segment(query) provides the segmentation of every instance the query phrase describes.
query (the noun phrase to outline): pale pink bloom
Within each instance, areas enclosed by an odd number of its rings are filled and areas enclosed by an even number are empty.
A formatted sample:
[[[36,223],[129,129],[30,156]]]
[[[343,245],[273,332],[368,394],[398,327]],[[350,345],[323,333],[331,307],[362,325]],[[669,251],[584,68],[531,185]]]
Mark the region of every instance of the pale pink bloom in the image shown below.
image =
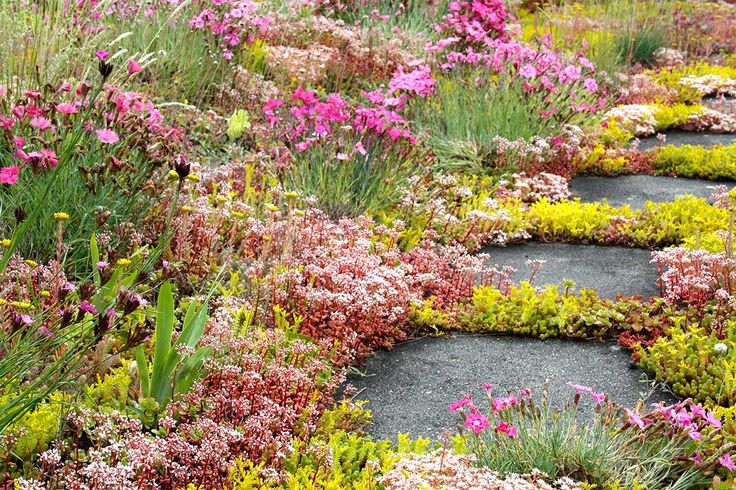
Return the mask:
[[[118,142],[119,138],[117,134],[113,131],[108,129],[97,129],[96,132],[98,139],[101,143],[108,144],[113,144]]]
[[[360,141],[355,144],[354,149],[357,152],[362,155],[366,155],[367,153],[366,149],[364,147]]]
[[[630,424],[638,426],[642,431],[646,426],[645,422],[641,417],[639,413],[633,411],[627,408],[624,408],[628,418]]]

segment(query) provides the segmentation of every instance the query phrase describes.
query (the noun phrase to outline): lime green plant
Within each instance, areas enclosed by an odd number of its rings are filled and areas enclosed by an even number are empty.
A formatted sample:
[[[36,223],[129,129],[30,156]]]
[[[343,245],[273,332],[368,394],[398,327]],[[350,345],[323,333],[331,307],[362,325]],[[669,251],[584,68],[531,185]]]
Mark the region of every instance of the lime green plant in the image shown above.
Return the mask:
[[[654,373],[658,379],[666,381],[678,395],[695,399],[700,402],[726,407],[736,406],[736,343],[733,336],[736,331],[736,322],[728,320],[729,335],[724,339],[718,339],[714,333],[708,334],[703,327],[681,324],[669,331],[669,335],[658,339],[651,348],[641,350],[641,366]]]
[[[173,340],[175,318],[174,313],[174,300],[170,283],[165,282],[161,287],[158,295],[154,350],[150,372],[148,367],[149,363],[142,345],[136,349],[135,356],[139,376],[141,397],[154,399],[159,405],[165,405],[175,393],[184,393],[188,391],[199,376],[205,358],[211,355],[211,349],[204,347],[194,350],[203,333],[207,317],[207,302],[203,305],[193,301],[189,306],[184,317],[182,330],[177,339]]]

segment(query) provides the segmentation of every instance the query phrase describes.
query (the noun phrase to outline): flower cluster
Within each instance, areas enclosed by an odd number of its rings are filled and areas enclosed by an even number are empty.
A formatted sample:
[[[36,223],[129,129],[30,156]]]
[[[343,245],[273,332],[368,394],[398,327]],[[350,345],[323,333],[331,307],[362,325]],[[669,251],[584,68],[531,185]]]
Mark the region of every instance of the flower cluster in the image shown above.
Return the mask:
[[[511,198],[518,199],[527,203],[532,203],[537,201],[542,198],[545,198],[551,202],[555,202],[568,199],[572,196],[569,186],[568,180],[564,177],[554,174],[543,172],[538,175],[532,177],[528,176],[524,173],[516,174],[512,174],[510,181],[506,180],[502,180],[496,193],[497,197],[505,199]]]
[[[659,275],[659,282],[664,297],[673,304],[683,304],[693,306],[699,309],[703,307],[706,303],[715,299],[725,304],[731,303],[733,299],[731,287],[734,283],[736,267],[736,259],[728,256],[724,253],[710,253],[704,250],[697,250],[693,251],[680,247],[674,247],[659,251],[653,252],[652,263],[657,264]]]

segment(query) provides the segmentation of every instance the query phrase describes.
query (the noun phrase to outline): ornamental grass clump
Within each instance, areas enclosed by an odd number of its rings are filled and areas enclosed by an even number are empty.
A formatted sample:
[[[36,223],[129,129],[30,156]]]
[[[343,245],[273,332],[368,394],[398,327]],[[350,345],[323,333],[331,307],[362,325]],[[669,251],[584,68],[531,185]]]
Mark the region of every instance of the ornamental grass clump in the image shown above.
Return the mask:
[[[733,444],[725,442],[721,422],[714,414],[688,400],[670,406],[654,405],[645,413],[622,408],[608,401],[606,396],[588,387],[567,383],[576,392],[573,402],[561,408],[552,407],[547,398],[546,388],[541,400],[535,400],[529,390],[523,390],[517,395],[493,397],[491,384],[484,386],[493,410],[486,417],[469,396],[451,405],[451,410],[460,413],[461,430],[468,448],[477,458],[478,464],[502,473],[527,473],[540,469],[552,480],[562,477],[569,477],[581,482],[612,488],[669,488],[688,489],[710,484],[714,472],[732,476],[733,467],[730,463]],[[579,412],[584,405],[590,412],[589,403],[585,398],[589,398],[594,406],[591,421],[581,423]]]

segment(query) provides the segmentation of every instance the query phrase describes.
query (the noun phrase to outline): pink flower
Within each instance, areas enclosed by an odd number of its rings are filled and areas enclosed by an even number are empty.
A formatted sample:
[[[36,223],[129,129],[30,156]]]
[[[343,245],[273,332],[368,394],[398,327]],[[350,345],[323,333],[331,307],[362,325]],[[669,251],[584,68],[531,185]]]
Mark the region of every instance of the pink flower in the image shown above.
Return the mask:
[[[473,430],[477,434],[490,426],[488,420],[483,414],[479,413],[472,413],[467,416],[465,423],[465,426]]]
[[[536,77],[538,73],[536,68],[529,64],[527,64],[520,68],[518,72],[522,77],[529,79]]]
[[[496,426],[495,431],[497,433],[502,433],[509,437],[514,438],[517,434],[517,429],[504,421],[500,421],[498,425]]]
[[[568,65],[564,70],[560,71],[559,75],[559,79],[560,83],[565,84],[571,83],[578,80],[581,76],[581,68],[573,65]]]
[[[128,72],[129,75],[132,75],[142,70],[142,65],[141,67],[140,63],[133,59],[130,59],[127,64]]]
[[[642,431],[646,426],[645,422],[641,417],[639,413],[633,411],[627,408],[624,408],[626,413],[630,424],[638,426]]]
[[[360,141],[355,144],[354,149],[357,152],[362,155],[366,155],[367,153],[366,149],[364,147]]]
[[[576,384],[569,382],[566,383],[567,386],[576,390],[576,394],[579,395],[583,393],[592,393],[592,388],[581,385]]]
[[[724,455],[720,457],[718,461],[721,465],[722,466],[732,472],[736,472],[736,465],[729,454],[724,454]]]
[[[99,60],[104,61],[109,55],[109,53],[107,51],[103,50],[98,50],[95,54],[95,55]]]
[[[706,422],[715,428],[721,428],[722,424],[718,417],[716,416],[711,412],[706,412],[704,418]]]
[[[94,314],[98,314],[96,309],[92,304],[87,301],[80,301],[79,306],[80,310],[86,313]]]
[[[461,408],[471,403],[472,403],[472,399],[469,394],[465,396],[465,397],[459,400],[458,400],[450,405],[450,410],[452,411],[456,411]]]
[[[482,386],[485,392],[490,395],[492,392],[494,387],[493,384],[487,383],[485,384],[482,385]]]
[[[71,104],[67,103],[60,103],[55,106],[57,111],[58,111],[65,116],[68,116],[77,112],[77,110],[75,106]]]
[[[584,80],[584,84],[588,92],[592,93],[596,93],[598,89],[598,85],[595,79],[591,78],[587,78]]]
[[[106,129],[97,129],[96,132],[99,141],[104,144],[113,144],[119,142],[119,137],[114,131]]]
[[[51,121],[44,117],[35,117],[30,120],[30,125],[37,128],[42,131],[44,131],[51,128]]]
[[[0,184],[5,184],[12,185],[16,183],[18,179],[19,171],[18,166],[7,166],[9,167],[4,167],[0,169]]]

